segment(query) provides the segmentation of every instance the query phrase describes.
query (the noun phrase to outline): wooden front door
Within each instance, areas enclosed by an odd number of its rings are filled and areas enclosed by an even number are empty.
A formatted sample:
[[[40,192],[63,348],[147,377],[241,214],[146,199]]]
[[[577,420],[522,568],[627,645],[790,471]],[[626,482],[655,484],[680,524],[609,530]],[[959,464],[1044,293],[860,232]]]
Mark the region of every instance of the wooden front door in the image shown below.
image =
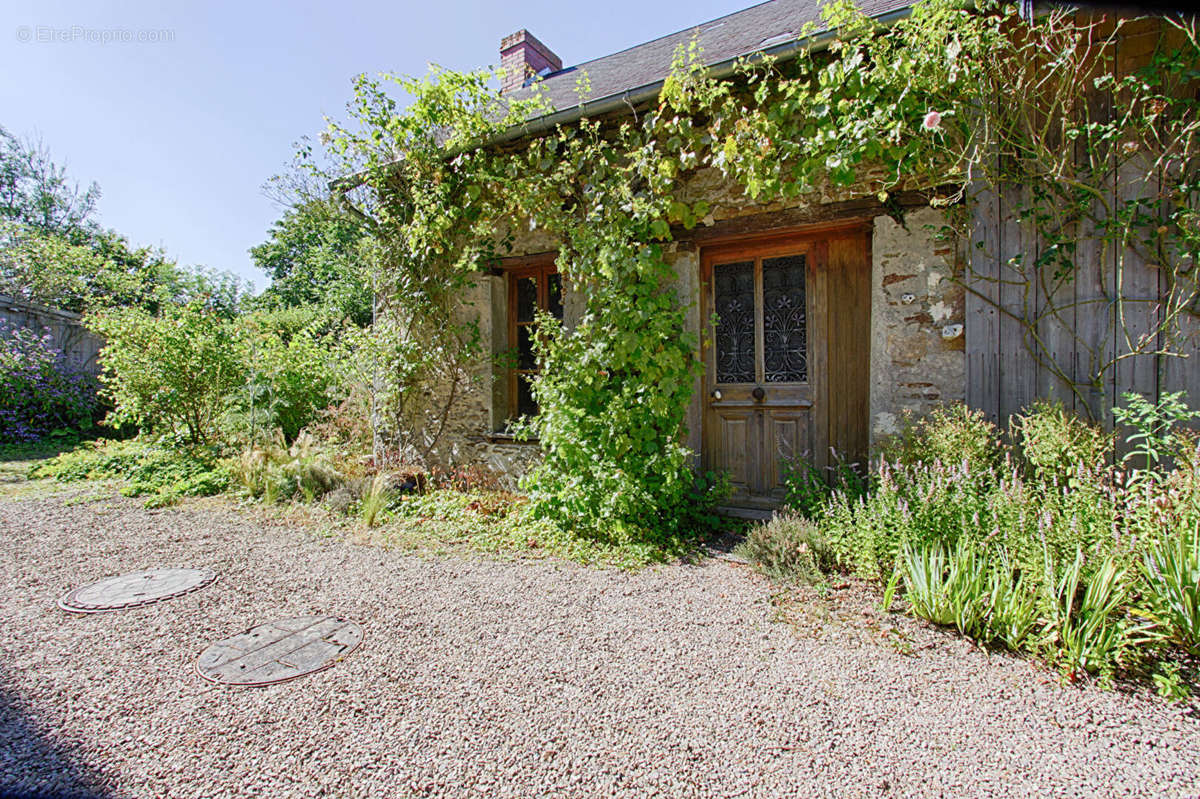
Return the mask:
[[[866,446],[869,375],[869,265],[867,237],[861,226],[838,234],[790,236],[704,248],[701,259],[708,319],[714,320],[705,338],[706,394],[702,461],[706,469],[727,472],[734,492],[730,505],[771,509],[784,500],[786,463],[803,459],[822,469],[830,463],[830,446],[857,456]],[[830,333],[836,331],[840,341],[831,348]]]

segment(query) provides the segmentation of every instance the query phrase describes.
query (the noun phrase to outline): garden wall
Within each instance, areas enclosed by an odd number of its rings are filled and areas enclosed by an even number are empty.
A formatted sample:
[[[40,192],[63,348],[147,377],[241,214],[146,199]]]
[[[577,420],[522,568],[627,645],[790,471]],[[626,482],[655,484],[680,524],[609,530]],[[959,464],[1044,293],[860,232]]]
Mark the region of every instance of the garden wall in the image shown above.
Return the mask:
[[[62,350],[68,362],[87,373],[94,376],[100,373],[98,354],[104,343],[103,339],[86,329],[83,325],[79,314],[47,307],[8,295],[0,294],[0,321],[17,328],[29,328],[38,332],[49,331],[55,347]]]

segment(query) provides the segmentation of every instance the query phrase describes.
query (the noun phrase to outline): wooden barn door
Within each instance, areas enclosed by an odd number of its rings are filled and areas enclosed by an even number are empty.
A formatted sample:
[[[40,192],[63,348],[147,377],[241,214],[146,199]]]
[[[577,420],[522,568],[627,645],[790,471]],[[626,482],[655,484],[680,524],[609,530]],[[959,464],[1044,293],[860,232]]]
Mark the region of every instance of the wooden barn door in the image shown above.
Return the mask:
[[[727,472],[734,491],[731,506],[770,509],[785,499],[785,464],[802,458],[822,469],[829,464],[831,445],[853,457],[866,450],[868,425],[870,267],[867,235],[860,227],[841,234],[794,236],[714,246],[701,252],[707,316],[714,321],[705,338],[706,390],[702,462],[705,468]]]

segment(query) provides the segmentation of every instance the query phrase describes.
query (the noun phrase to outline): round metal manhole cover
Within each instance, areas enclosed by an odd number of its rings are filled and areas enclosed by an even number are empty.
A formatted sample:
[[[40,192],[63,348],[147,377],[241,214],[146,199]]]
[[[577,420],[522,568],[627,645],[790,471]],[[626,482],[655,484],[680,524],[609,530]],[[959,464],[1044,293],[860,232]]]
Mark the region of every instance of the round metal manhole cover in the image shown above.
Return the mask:
[[[159,602],[197,590],[213,582],[217,575],[210,569],[159,568],[111,577],[71,590],[59,600],[58,605],[64,610],[79,613],[90,613],[120,610]]]
[[[353,652],[361,643],[363,635],[360,625],[342,618],[329,616],[304,616],[278,621],[254,627],[238,635],[213,643],[201,653],[196,662],[196,670],[204,679],[221,684],[239,686],[262,686],[286,681],[329,668]]]

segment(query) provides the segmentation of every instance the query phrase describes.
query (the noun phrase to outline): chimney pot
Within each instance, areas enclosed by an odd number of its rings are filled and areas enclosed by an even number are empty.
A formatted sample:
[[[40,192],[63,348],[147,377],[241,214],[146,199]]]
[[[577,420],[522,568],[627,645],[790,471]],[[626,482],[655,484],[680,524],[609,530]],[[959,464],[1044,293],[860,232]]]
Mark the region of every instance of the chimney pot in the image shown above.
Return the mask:
[[[526,30],[522,29],[502,39],[500,45],[501,66],[504,71],[500,93],[508,93],[525,85],[526,80],[545,71],[554,72],[562,69],[561,59],[539,40]]]

